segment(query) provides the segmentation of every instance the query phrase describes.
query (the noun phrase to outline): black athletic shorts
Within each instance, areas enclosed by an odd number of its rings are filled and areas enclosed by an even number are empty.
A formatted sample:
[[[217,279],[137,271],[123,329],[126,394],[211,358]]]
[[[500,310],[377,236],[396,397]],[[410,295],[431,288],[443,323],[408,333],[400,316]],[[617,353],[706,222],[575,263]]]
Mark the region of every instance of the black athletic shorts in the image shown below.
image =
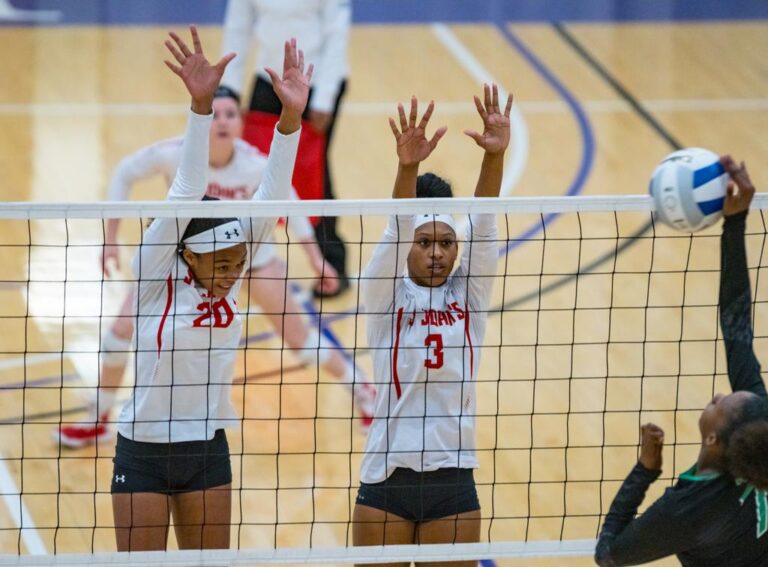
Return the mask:
[[[445,468],[430,472],[420,472],[398,467],[386,481],[372,484],[360,483],[356,503],[389,512],[414,523],[430,521],[480,509],[473,473],[473,469],[453,468]]]
[[[111,493],[132,493],[145,492],[166,494],[170,495],[207,489],[231,483],[232,475],[229,449],[224,429],[216,431],[214,438],[209,441],[196,441],[169,443],[150,443],[133,441],[118,434],[111,487]]]

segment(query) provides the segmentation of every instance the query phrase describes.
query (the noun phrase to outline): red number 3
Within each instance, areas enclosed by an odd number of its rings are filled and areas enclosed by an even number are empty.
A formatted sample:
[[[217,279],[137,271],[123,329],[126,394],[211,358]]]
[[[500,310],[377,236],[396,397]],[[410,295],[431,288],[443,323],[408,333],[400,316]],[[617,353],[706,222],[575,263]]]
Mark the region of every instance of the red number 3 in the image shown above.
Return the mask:
[[[196,308],[204,313],[193,321],[193,327],[205,327],[226,328],[231,324],[234,319],[234,313],[232,309],[225,298],[222,298],[212,304],[206,301],[199,304]],[[212,313],[214,321],[212,326],[210,321]]]
[[[424,362],[425,367],[431,369],[438,369],[442,367],[444,362],[443,344],[442,335],[438,334],[429,334],[425,340],[425,346],[431,350]]]

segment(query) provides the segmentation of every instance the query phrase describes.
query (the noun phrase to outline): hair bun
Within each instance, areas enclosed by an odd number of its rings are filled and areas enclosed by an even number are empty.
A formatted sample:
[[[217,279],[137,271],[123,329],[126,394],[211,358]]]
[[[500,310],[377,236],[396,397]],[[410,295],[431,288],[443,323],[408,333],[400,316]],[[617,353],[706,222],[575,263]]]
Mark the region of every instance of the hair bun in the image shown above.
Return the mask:
[[[450,184],[442,178],[432,173],[425,173],[417,177],[416,194],[416,198],[449,198],[453,197],[453,192]]]

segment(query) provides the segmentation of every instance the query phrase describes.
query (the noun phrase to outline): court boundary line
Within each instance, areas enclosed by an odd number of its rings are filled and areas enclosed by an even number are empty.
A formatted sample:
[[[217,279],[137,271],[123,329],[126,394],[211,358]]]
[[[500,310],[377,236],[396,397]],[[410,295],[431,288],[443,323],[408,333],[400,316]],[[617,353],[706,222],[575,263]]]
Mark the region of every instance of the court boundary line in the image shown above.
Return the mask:
[[[182,105],[171,103],[119,103],[101,102],[85,103],[71,102],[67,103],[0,103],[0,116],[16,116],[31,115],[72,117],[77,116],[172,116],[184,118],[186,110]],[[639,103],[647,109],[663,112],[686,112],[762,111],[768,109],[768,97],[758,98],[688,98],[666,99],[637,99]],[[361,116],[391,115],[398,101],[352,101],[345,103],[344,110],[345,115]],[[567,106],[562,100],[516,100],[513,108],[518,108],[522,113],[532,115],[561,113],[568,110]],[[591,113],[633,112],[632,106],[624,99],[581,99],[582,106]],[[472,103],[461,101],[436,100],[435,104],[443,115],[469,115],[478,112]]]
[[[38,556],[47,554],[47,549],[40,536],[30,513],[24,502],[22,492],[17,486],[7,466],[4,454],[0,453],[0,487],[2,491],[2,499],[13,521],[19,529],[20,538],[26,547],[29,555]]]

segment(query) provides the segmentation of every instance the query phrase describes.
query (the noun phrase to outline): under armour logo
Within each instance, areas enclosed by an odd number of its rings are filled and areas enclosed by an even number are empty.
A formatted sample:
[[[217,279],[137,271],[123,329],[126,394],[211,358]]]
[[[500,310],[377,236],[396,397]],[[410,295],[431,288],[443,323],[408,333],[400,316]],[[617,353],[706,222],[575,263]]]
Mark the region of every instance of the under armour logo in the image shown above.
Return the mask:
[[[239,231],[236,229],[232,229],[234,230],[230,233],[231,232],[227,231],[225,233],[226,238],[231,240],[233,234],[239,237]]]
[[[125,474],[121,475],[115,475],[115,482],[125,483]]]

